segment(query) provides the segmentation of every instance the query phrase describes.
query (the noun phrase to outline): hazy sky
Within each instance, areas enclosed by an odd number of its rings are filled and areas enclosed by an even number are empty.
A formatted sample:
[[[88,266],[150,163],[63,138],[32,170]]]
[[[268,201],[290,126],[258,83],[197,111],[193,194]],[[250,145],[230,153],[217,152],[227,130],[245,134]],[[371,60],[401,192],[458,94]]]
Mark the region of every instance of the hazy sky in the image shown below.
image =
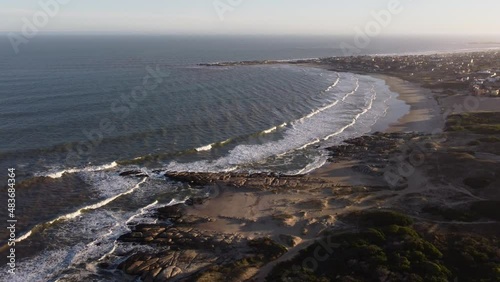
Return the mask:
[[[393,16],[389,25],[383,29],[383,34],[427,34],[431,33],[448,34],[485,34],[500,33],[500,0],[458,0],[452,1],[418,0],[357,0],[351,1],[327,0],[170,0],[60,0],[68,3],[60,6],[59,10],[40,30],[44,31],[95,32],[186,33],[223,34],[353,34],[355,27],[364,28],[373,19],[371,12],[386,9],[389,2],[398,1],[403,8],[402,12]],[[20,31],[24,25],[23,18],[33,23],[33,15],[38,11],[43,11],[40,3],[52,2],[58,0],[0,0],[0,31]],[[219,6],[219,13],[215,7]],[[218,15],[223,14],[223,19]]]

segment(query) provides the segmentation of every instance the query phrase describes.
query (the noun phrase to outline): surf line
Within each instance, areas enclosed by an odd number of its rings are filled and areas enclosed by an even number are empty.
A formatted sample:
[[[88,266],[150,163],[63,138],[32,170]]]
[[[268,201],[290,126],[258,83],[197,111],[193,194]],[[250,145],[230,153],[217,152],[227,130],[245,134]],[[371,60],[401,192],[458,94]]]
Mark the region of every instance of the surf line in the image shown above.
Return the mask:
[[[333,89],[337,86],[340,81],[340,75],[337,73],[336,72],[337,77],[336,81],[331,85],[327,88],[325,92],[327,92]]]
[[[330,104],[321,107],[313,111],[307,115],[292,122],[290,123],[293,125],[297,123],[301,123],[305,121],[307,119],[311,118],[320,113],[337,105],[340,101],[344,102],[349,96],[357,92],[360,86],[359,79],[356,77],[354,77],[356,81],[356,83],[355,87],[352,91],[348,93],[340,100],[335,100]]]
[[[124,223],[124,227],[128,229],[129,231],[131,230],[127,227],[130,222],[134,219],[142,215],[146,214],[147,210],[148,210],[154,207],[158,204],[158,200],[157,200],[152,203],[140,209],[139,211],[140,212],[133,215],[127,220]],[[114,238],[113,245],[113,246],[110,251],[107,252],[103,255],[97,260],[99,262],[103,260],[114,252],[117,248],[117,243],[116,238]],[[109,233],[102,237],[106,238],[110,237],[114,232],[113,228],[108,232]],[[95,245],[98,241],[98,239],[86,245],[89,246]],[[114,227],[115,228],[122,226],[122,224],[118,222],[117,222]]]
[[[372,109],[373,103],[373,102],[376,98],[377,97],[376,92],[372,92],[374,93],[369,103],[365,109],[363,109],[363,111],[357,114],[352,120],[352,122],[343,127],[339,130],[323,138],[324,141],[326,141],[335,136],[342,133],[347,129],[355,125],[359,118],[365,114],[370,110]]]
[[[356,81],[356,85],[354,89],[355,90],[353,90],[345,95],[342,99],[343,102],[351,95],[355,93],[356,93],[356,92],[359,88],[360,87],[359,80],[357,77],[355,77]]]
[[[136,218],[143,215],[147,214],[147,212],[157,206],[159,202],[157,200],[152,203],[140,209],[138,213],[135,214],[130,217],[125,221],[124,226],[126,228],[130,231],[129,224]],[[109,251],[100,257],[97,261],[100,262],[102,261],[111,255],[115,252],[118,246],[118,241],[117,243],[116,237],[113,243],[113,246],[110,251]],[[181,204],[186,202],[187,198],[186,199],[181,201],[174,199],[173,199],[166,205],[163,207],[172,206],[177,204]],[[110,236],[113,232],[114,231],[110,231],[106,236]],[[115,226],[121,226],[118,222]],[[95,242],[90,243],[95,245],[96,240]],[[156,223],[156,220],[153,222]],[[90,245],[89,243],[88,246]]]
[[[60,216],[53,220],[44,223],[38,224],[29,231],[22,236],[17,239],[16,238],[16,242],[20,242],[26,239],[32,235],[33,231],[38,229],[46,225],[48,226],[58,221],[74,219],[82,214],[82,212],[93,210],[97,209],[106,205],[120,197],[126,195],[130,194],[137,190],[141,185],[147,181],[148,177],[146,177],[134,186],[134,187],[127,191],[116,195],[110,198],[104,200],[95,204],[84,207],[74,212]]]
[[[85,172],[94,172],[98,171],[105,170],[116,167],[118,165],[115,161],[109,164],[105,164],[100,166],[93,166],[85,168],[72,168],[52,173],[45,175],[47,177],[55,179],[57,178],[61,178],[64,174],[68,173],[68,174],[72,173]]]

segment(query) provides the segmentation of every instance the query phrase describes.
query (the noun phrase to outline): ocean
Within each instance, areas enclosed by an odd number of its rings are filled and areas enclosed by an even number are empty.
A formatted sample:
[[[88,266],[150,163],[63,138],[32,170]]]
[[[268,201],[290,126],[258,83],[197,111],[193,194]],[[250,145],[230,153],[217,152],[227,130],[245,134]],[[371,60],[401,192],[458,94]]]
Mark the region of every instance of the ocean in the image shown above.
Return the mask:
[[[5,35],[0,41],[0,169],[16,168],[16,235],[17,275],[13,279],[4,271],[0,271],[0,281],[37,281],[124,280],[119,272],[100,269],[98,263],[117,264],[121,259],[145,247],[117,243],[116,239],[137,223],[155,222],[151,215],[155,208],[182,202],[195,195],[207,195],[208,191],[169,181],[161,174],[166,171],[217,172],[221,171],[274,172],[293,174],[308,173],[327,161],[325,147],[341,143],[345,139],[383,129],[410,109],[382,80],[368,76],[294,65],[208,67],[197,64],[225,61],[260,60],[286,60],[344,55],[338,44],[353,39],[337,37],[281,37],[139,36],[41,35],[32,39],[15,55]],[[489,48],[480,44],[467,44],[476,40],[465,38],[385,38],[373,41],[363,54],[393,54],[445,52]],[[6,262],[8,233],[2,228],[0,235],[2,268]],[[120,171],[141,170],[150,177],[136,179],[119,176]],[[0,219],[7,219],[7,209],[0,209]]]

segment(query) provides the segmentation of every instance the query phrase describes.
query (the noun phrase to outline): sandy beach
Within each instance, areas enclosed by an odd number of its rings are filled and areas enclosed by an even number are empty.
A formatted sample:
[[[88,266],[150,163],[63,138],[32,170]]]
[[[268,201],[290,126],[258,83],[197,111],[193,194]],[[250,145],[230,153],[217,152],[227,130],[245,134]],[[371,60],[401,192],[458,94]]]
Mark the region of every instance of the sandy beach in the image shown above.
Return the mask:
[[[180,226],[173,231],[160,235],[166,229],[161,226],[146,226],[126,236],[125,242],[148,242],[163,244],[166,240],[170,245],[177,246],[191,242],[197,246],[195,252],[189,244],[188,248],[168,255],[173,259],[165,265],[157,265],[162,256],[140,256],[129,259],[121,267],[126,273],[148,277],[158,275],[157,269],[170,269],[175,264],[175,271],[188,273],[201,269],[216,261],[240,261],[242,252],[256,252],[250,247],[256,239],[268,238],[287,248],[285,252],[277,258],[258,262],[259,267],[242,265],[235,281],[263,281],[278,263],[290,260],[302,250],[313,244],[325,231],[348,230],[350,225],[342,220],[345,216],[358,212],[388,209],[403,211],[420,220],[419,210],[428,205],[440,206],[445,203],[458,205],[484,199],[463,188],[460,181],[450,185],[437,182],[433,175],[439,166],[452,167],[463,155],[440,150],[441,142],[428,135],[443,132],[445,121],[444,113],[449,113],[446,108],[452,103],[450,98],[440,105],[434,93],[417,85],[392,76],[376,75],[377,78],[384,79],[392,91],[399,94],[398,98],[409,105],[409,111],[396,122],[389,124],[384,132],[349,140],[347,145],[331,147],[332,161],[311,173],[301,176],[287,176],[271,174],[204,173],[174,173],[165,175],[171,179],[202,187],[210,187],[211,193],[207,199],[179,208],[182,212],[168,210],[165,217],[178,221]],[[423,163],[413,166],[411,173],[401,178],[397,185],[390,184],[384,173],[392,159],[409,160],[410,153],[400,151],[400,147],[408,145],[427,148],[419,158],[424,158]],[[222,278],[228,270],[212,266],[199,281],[214,281]],[[461,179],[464,172],[452,170],[443,176],[442,172],[437,172],[438,177],[448,177],[450,182]],[[204,251],[203,246],[210,237],[211,246],[217,250],[228,244],[233,247],[222,252]],[[471,157],[467,157],[471,167],[495,164]],[[479,231],[490,232],[493,221],[475,223]],[[427,221],[433,233],[448,221]],[[140,267],[144,260],[146,265],[155,264],[147,271]],[[483,102],[485,106],[477,108],[487,110],[492,103]],[[458,223],[465,228],[470,223]],[[142,235],[138,239],[134,233]]]
[[[383,177],[370,175],[352,170],[360,161],[343,161],[327,164],[300,180],[294,189],[293,179],[270,177],[256,183],[246,180],[224,181],[223,185],[217,183],[214,187],[218,193],[205,203],[186,209],[187,215],[197,218],[208,218],[212,220],[193,225],[194,228],[217,233],[229,233],[249,239],[269,237],[285,245],[284,238],[292,238],[293,244],[287,255],[263,268],[254,279],[261,282],[274,265],[290,257],[295,253],[311,244],[322,231],[333,226],[342,227],[342,223],[338,221],[338,216],[352,212],[374,208],[387,207],[394,192],[380,189],[388,185]],[[410,111],[397,122],[390,125],[386,132],[396,132],[417,131],[425,133],[440,132],[444,123],[437,102],[429,91],[413,84],[394,77],[377,75],[377,77],[385,80],[392,91],[399,93],[399,98],[410,105]]]
[[[375,74],[374,77],[385,80],[391,91],[398,94],[397,98],[403,101],[410,106],[409,111],[396,122],[383,126],[388,128],[384,132],[404,132],[441,133],[444,126],[444,118],[441,113],[441,109],[432,92],[414,83],[408,82],[396,77],[385,75]],[[351,161],[350,162],[328,163],[316,170],[310,173],[311,176],[320,177],[325,177],[342,185],[383,185],[387,183],[379,177],[369,176],[353,171],[352,166],[358,163]],[[391,111],[399,111],[393,108],[386,114],[391,116]]]
[[[406,132],[413,131],[425,133],[441,133],[444,125],[444,119],[441,113],[441,109],[431,90],[425,89],[414,83],[408,82],[396,77],[385,75],[377,75],[372,76],[385,80],[391,91],[395,92],[399,94],[398,99],[403,100],[406,104],[410,105],[410,111],[395,123],[391,124],[387,131],[388,132]]]

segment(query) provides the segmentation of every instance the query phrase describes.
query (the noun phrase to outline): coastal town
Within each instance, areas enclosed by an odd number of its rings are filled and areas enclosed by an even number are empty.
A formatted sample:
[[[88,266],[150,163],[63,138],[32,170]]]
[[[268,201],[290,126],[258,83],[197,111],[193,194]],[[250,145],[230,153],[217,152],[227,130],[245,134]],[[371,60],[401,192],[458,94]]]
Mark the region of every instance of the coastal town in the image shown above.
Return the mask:
[[[439,54],[421,55],[385,55],[345,56],[289,61],[270,60],[258,61],[226,62],[207,64],[199,64],[203,66],[224,66],[247,65],[278,64],[292,64],[322,66],[331,70],[343,72],[370,73],[378,73],[396,76],[408,81],[421,83],[425,87],[431,89],[445,89],[449,92],[479,96],[499,97],[500,87],[500,51],[488,51],[486,52],[474,52]]]
[[[392,75],[396,75],[404,79],[411,81],[417,80],[424,83],[427,88],[443,88],[457,90],[461,90],[466,89],[471,95],[482,96],[498,96],[500,88],[500,70],[497,65],[500,65],[500,52],[496,51],[494,52],[456,53],[448,54],[418,55],[340,57],[318,59],[315,63],[322,64],[326,64],[333,67],[336,71],[354,71],[370,73],[382,73]]]

